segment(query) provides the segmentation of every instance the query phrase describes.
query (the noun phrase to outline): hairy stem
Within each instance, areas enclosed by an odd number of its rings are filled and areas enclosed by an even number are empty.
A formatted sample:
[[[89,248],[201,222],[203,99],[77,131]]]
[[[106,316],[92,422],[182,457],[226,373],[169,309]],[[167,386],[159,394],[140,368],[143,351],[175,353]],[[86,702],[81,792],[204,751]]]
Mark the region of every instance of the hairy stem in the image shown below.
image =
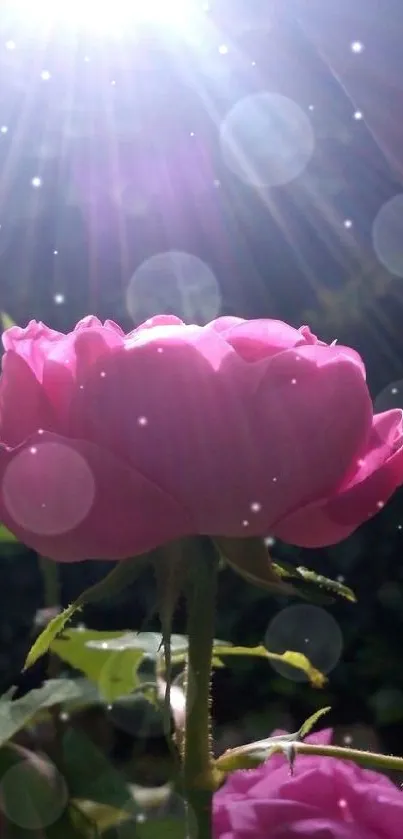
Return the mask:
[[[299,742],[294,744],[296,754],[317,755],[337,758],[343,760],[348,760],[366,768],[373,769],[377,769],[386,772],[392,770],[397,770],[402,771],[403,767],[403,760],[402,758],[359,750],[346,747],[329,745],[316,745],[304,742]],[[281,751],[276,746],[275,751]]]
[[[210,689],[214,627],[216,587],[219,557],[213,543],[207,538],[197,540],[194,551],[190,557],[191,564],[189,586],[187,595],[188,633],[189,640],[186,687],[186,708],[183,765],[185,796],[187,805],[187,827],[189,839],[212,839],[212,797],[213,793],[212,772],[210,704]]]
[[[330,757],[353,762],[366,768],[385,772],[396,771],[403,772],[403,758],[339,746],[312,744],[307,742],[295,740],[281,741],[279,737],[279,742],[272,744],[267,754],[267,758],[276,753],[282,753],[292,762],[300,755],[311,755]],[[216,768],[221,774],[221,781],[229,773],[239,769],[249,769],[260,765],[263,761],[262,756],[248,752],[248,746],[243,746],[236,749],[230,750],[217,759]]]

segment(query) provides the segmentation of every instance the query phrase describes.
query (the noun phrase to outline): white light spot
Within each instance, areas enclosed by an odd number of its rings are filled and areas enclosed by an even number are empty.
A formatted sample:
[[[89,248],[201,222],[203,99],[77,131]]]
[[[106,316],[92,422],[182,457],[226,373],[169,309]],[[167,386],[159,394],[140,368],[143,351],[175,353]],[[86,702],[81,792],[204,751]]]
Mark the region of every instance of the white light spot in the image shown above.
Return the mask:
[[[58,250],[54,250],[53,253],[54,255],[58,255]]]
[[[256,62],[254,61],[252,61],[251,64],[251,66],[255,67],[256,66]]]
[[[42,180],[40,177],[36,176],[31,179],[31,185],[35,188],[40,188],[42,185]]]
[[[157,347],[157,352],[159,353],[163,353],[163,348],[159,347],[158,349]]]
[[[361,458],[357,462],[357,466],[360,467],[360,468],[364,466],[365,462],[365,460]]]
[[[8,40],[5,44],[6,49],[11,51],[12,49],[13,51],[16,47],[16,43],[12,40]]]
[[[273,546],[274,545],[276,540],[272,537],[266,537],[264,540],[265,546],[269,548]]]
[[[363,117],[363,113],[359,110],[358,110],[354,112],[354,116],[353,114],[355,120],[361,120]]]
[[[225,55],[228,54],[228,46],[224,44],[223,44],[219,46],[219,52],[221,55]]]
[[[273,477],[272,480],[272,482],[277,482],[278,478],[277,477]]]
[[[148,421],[147,417],[143,416],[140,416],[137,421],[139,426],[145,427],[148,423]]]
[[[364,46],[362,42],[358,41],[353,41],[351,44],[351,51],[356,54],[359,54],[363,52],[364,48]]]
[[[248,527],[249,525],[249,521],[245,519],[245,520],[242,521],[242,526],[244,527]]]
[[[398,388],[396,387],[392,387],[391,390],[391,394],[394,395],[398,394],[399,392]]]
[[[338,583],[344,583],[345,579],[346,578],[342,575],[338,575],[336,579]]]
[[[308,110],[313,111],[315,107],[313,104],[311,104],[308,106]]]
[[[64,294],[60,293],[58,293],[54,295],[53,299],[56,305],[61,305],[65,302],[65,298]]]
[[[101,644],[101,648],[104,649],[108,649],[108,645],[107,642],[102,642]]]
[[[347,801],[344,799],[339,799],[338,804],[338,806],[342,809],[346,809],[347,807]]]
[[[59,716],[59,718],[62,722],[66,722],[69,721],[70,717],[70,715],[66,712],[61,712]]]
[[[8,127],[6,125],[2,125],[0,129],[0,133],[4,135],[8,133]]]
[[[84,389],[84,385],[82,383],[80,386],[79,384],[79,389],[82,389],[80,390]]]
[[[110,81],[111,86],[116,86],[116,80],[111,80],[111,83]]]
[[[14,836],[23,834],[35,836],[42,836],[48,832],[46,828],[51,827],[50,833],[58,832],[56,823],[65,811],[69,796],[66,783],[62,775],[53,763],[44,764],[36,753],[32,753],[28,760],[22,754],[22,759],[7,768],[2,774],[0,785],[2,820],[4,814],[10,826],[10,831]],[[11,720],[13,712],[9,711]]]
[[[89,56],[85,56],[84,58],[84,62],[87,63],[91,62],[90,61],[90,57]]]
[[[258,189],[283,185],[292,181],[303,172],[314,151],[315,145],[315,137],[308,115],[295,101],[278,93],[270,92],[259,92],[240,99],[226,115],[220,127],[220,146],[223,159],[228,168],[244,183]]]
[[[343,224],[346,229],[350,229],[351,228],[353,223],[351,219],[345,219],[343,223]]]
[[[397,527],[397,528],[400,532],[403,528],[403,525],[401,524],[400,523]]]
[[[290,650],[307,655],[312,665],[323,673],[328,674],[339,662],[343,647],[343,639],[339,626],[334,618],[330,613],[319,607],[306,604],[299,604],[286,607],[276,614],[271,622],[265,635],[264,643],[268,650],[280,654]],[[298,682],[308,681],[308,677],[305,673],[290,666],[281,661],[272,660],[270,663],[276,671],[290,680]]]
[[[343,737],[343,741],[346,746],[350,746],[352,744],[353,740],[352,736],[348,734],[347,734]]]
[[[258,513],[261,511],[262,507],[261,503],[259,502],[252,502],[250,506],[251,511],[254,513]]]
[[[297,381],[294,377],[291,381],[291,382],[294,386],[297,382]]]
[[[180,317],[185,323],[204,324],[216,318],[221,306],[221,292],[216,278],[209,265],[193,254],[181,251],[168,251],[155,254],[140,264],[129,281],[126,294],[127,308],[134,322],[143,321],[164,311],[168,311]]]
[[[38,429],[38,434],[42,435],[44,432],[44,430],[42,429]]]
[[[41,78],[43,81],[47,81],[51,79],[51,73],[47,70],[43,70],[41,73]]]
[[[403,203],[403,192],[400,192],[384,203],[378,212],[374,220],[372,230],[372,238],[374,249],[379,260],[388,271],[395,276],[399,277],[403,277],[403,251],[402,247]]]
[[[221,185],[221,183],[219,179],[214,179],[213,184],[215,188],[219,188]]]
[[[378,501],[376,506],[377,506],[378,509],[382,509],[385,505],[385,502],[381,501]]]
[[[89,514],[95,498],[95,482],[91,468],[82,455],[71,446],[56,442],[42,442],[36,446],[22,449],[9,463],[4,473],[2,489],[3,501],[11,518],[18,526],[31,533],[52,536],[69,532],[79,525]],[[31,458],[31,453],[35,453],[35,458]]]
[[[101,371],[100,374],[101,377],[104,378],[106,377],[106,373],[105,371]]]
[[[192,139],[195,135],[195,133],[194,132],[190,132],[190,137],[192,137]]]

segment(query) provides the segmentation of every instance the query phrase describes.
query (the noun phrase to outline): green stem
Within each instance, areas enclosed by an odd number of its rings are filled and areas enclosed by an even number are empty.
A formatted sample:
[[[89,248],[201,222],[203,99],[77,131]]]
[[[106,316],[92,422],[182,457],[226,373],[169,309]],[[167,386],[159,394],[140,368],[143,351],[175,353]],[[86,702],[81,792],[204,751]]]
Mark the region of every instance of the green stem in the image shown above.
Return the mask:
[[[198,540],[197,550],[190,556],[190,583],[187,595],[188,632],[189,642],[187,668],[186,705],[183,767],[185,795],[187,806],[188,833],[189,839],[212,839],[212,797],[213,793],[212,772],[210,702],[210,688],[214,631],[215,603],[219,557],[212,542],[205,538]]]
[[[59,578],[59,572],[57,563],[43,556],[39,556],[39,561],[42,577],[44,593],[44,604],[45,608],[55,608],[60,607],[59,600],[60,591]]]
[[[396,770],[402,771],[403,765],[403,760],[402,758],[343,747],[330,745],[326,746],[310,744],[305,742],[300,742],[295,744],[295,754],[316,755],[337,758],[343,760],[348,760],[369,769],[378,769],[385,772]],[[276,746],[274,751],[281,751]]]
[[[39,556],[39,562],[41,571],[44,590],[44,602],[45,608],[52,608],[60,609],[60,586],[59,569],[57,563],[43,556]],[[60,765],[62,761],[63,751],[63,741],[64,727],[60,717],[61,705],[54,705],[50,710],[50,715],[53,721],[54,735],[54,741],[49,747],[51,757]],[[60,676],[61,664],[60,659],[49,651],[48,658],[47,676],[49,680],[56,679]]]
[[[329,757],[351,761],[366,768],[386,772],[403,770],[403,758],[390,755],[378,754],[340,746],[312,744],[295,740],[286,742],[286,738],[283,742],[275,743],[268,749],[267,758],[276,753],[282,753],[289,759],[301,755]],[[252,753],[247,754],[247,745],[228,752],[216,760],[216,768],[222,773],[222,779],[227,774],[239,769],[248,769],[258,766],[263,762],[262,757]]]

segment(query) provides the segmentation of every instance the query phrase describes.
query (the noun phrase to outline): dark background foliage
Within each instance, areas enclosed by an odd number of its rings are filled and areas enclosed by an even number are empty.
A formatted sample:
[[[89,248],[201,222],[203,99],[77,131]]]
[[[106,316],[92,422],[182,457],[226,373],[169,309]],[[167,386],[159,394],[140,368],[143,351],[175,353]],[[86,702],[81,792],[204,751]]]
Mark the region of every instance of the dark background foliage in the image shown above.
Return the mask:
[[[322,339],[354,345],[365,358],[371,391],[379,410],[403,404],[403,340],[402,335],[403,281],[378,260],[373,243],[373,224],[384,202],[401,193],[402,60],[395,44],[403,13],[392,0],[377,5],[366,0],[278,3],[218,0],[211,4],[212,39],[199,51],[164,27],[144,27],[120,41],[82,34],[75,40],[60,31],[45,39],[36,37],[27,21],[17,23],[6,2],[0,11],[0,268],[0,308],[21,325],[35,317],[64,332],[88,312],[134,326],[126,304],[126,287],[137,268],[151,255],[172,250],[190,253],[207,262],[219,285],[222,313],[283,319],[297,326],[307,321]],[[336,578],[341,576],[356,592],[358,604],[342,602],[327,607],[343,632],[343,648],[324,693],[285,678],[261,663],[246,663],[217,673],[214,680],[215,716],[220,747],[268,732],[280,722],[295,727],[315,708],[328,703],[333,707],[331,721],[363,746],[379,742],[383,750],[394,751],[403,726],[403,561],[403,497],[400,491],[378,516],[344,543],[326,551],[303,551],[275,542],[270,552]],[[316,138],[315,152],[299,178],[265,193],[241,183],[224,164],[219,145],[219,127],[229,109],[242,97],[265,89],[286,95],[310,115]],[[42,579],[35,555],[19,546],[2,546],[0,569],[0,683],[3,690],[16,681],[21,692],[39,683],[44,674],[44,662],[22,676],[18,674],[32,636],[35,614],[44,605]],[[261,643],[276,612],[285,606],[224,570],[220,582],[217,636],[244,643]],[[103,608],[88,608],[83,618],[93,628],[139,628],[154,604],[151,577],[143,582]],[[64,605],[106,572],[107,564],[91,562],[59,569]],[[162,307],[182,314],[181,302],[160,289],[136,288],[135,323]],[[129,189],[129,199],[119,203],[112,198]],[[179,612],[176,631],[184,630]]]

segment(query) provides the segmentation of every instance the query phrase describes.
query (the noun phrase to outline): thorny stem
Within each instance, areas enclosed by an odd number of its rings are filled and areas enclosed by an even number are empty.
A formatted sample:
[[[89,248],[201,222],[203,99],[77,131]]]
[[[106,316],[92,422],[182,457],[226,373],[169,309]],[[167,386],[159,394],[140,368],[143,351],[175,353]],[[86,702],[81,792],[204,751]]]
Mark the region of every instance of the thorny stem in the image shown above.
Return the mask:
[[[214,631],[215,602],[219,559],[218,554],[212,542],[206,538],[196,541],[195,555],[191,556],[190,584],[187,595],[188,627],[187,626],[189,640],[186,687],[186,708],[183,764],[184,788],[187,807],[187,829],[189,839],[212,839],[212,798],[213,794],[210,707],[210,688]]]
[[[332,745],[318,745],[296,740],[291,742],[284,740],[283,742],[273,743],[267,755],[268,759],[275,753],[283,753],[290,762],[291,766],[298,755],[312,755],[336,758],[342,760],[347,760],[369,769],[377,769],[384,772],[397,771],[403,771],[403,758]],[[248,754],[246,745],[236,749],[230,750],[217,759],[216,766],[224,778],[227,773],[240,769],[250,769],[262,763],[262,758],[252,753]]]
[[[57,563],[41,555],[39,559],[44,591],[44,602],[45,608],[60,611],[60,590],[59,571]],[[63,742],[64,727],[60,717],[60,713],[61,709],[60,705],[55,705],[50,710],[50,714],[53,722],[54,736],[54,742],[51,747],[52,756],[59,764],[62,760],[63,750]],[[49,652],[47,674],[48,679],[57,679],[60,674],[60,661],[53,653]]]

